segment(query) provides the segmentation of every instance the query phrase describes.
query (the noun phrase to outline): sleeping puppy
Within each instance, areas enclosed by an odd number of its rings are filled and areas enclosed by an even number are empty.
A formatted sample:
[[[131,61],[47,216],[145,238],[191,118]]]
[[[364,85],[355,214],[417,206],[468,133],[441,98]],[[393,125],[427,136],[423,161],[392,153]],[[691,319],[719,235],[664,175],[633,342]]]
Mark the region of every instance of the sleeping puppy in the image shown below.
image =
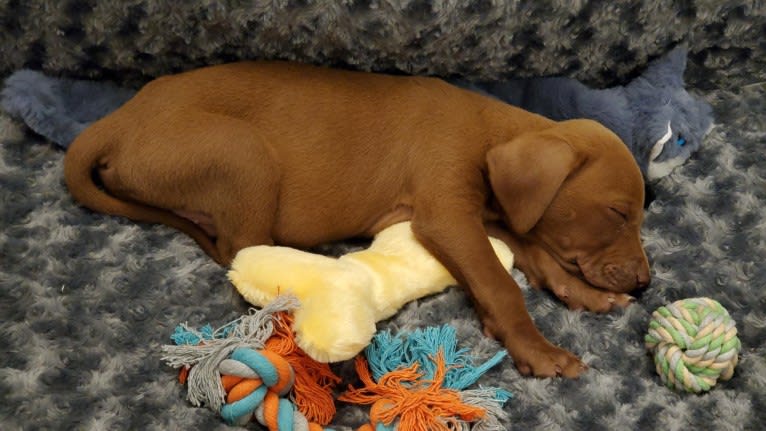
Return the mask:
[[[214,260],[227,266],[239,250],[256,244],[277,244],[303,248],[350,237],[371,236],[394,223],[411,219],[414,234],[470,293],[488,331],[504,343],[522,374],[577,377],[585,367],[575,355],[548,342],[538,331],[526,310],[520,288],[498,261],[487,238],[487,222],[506,229],[514,237],[531,241],[553,264],[539,268],[545,278],[562,270],[594,296],[627,302],[627,292],[649,283],[649,267],[638,236],[642,220],[643,182],[635,161],[616,135],[591,120],[575,120],[559,123],[431,78],[393,76],[337,70],[282,62],[243,62],[204,68],[151,81],[121,108],[90,126],[75,140],[65,157],[65,181],[75,200],[96,211],[175,227],[191,235]]]

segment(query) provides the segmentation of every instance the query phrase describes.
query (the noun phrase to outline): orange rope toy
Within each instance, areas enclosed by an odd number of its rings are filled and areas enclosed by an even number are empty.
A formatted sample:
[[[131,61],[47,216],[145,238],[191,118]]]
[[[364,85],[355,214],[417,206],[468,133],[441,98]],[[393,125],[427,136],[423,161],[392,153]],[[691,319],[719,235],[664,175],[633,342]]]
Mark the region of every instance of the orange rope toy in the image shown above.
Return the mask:
[[[209,325],[197,331],[181,324],[172,337],[176,345],[163,346],[165,362],[180,369],[179,382],[187,384],[188,399],[196,406],[203,404],[220,413],[227,423],[244,425],[253,417],[271,431],[319,431],[331,421],[335,413],[332,389],[341,379],[330,370],[329,365],[316,362],[297,347],[291,325],[292,319],[288,312],[297,307],[297,299],[285,295],[258,311],[252,309],[250,314],[214,331]]]
[[[507,415],[502,409],[503,404],[511,397],[511,393],[501,389],[486,388],[463,390],[506,356],[505,350],[500,352],[480,366],[475,366],[466,349],[457,350],[454,328],[445,325],[416,331],[406,336],[393,337],[389,332],[382,332],[375,336],[366,351],[367,359],[357,357],[355,365],[363,387],[356,389],[350,386],[346,393],[340,396],[339,400],[351,403],[372,405],[370,412],[370,423],[360,427],[357,431],[437,431],[470,430],[476,431],[505,430],[504,421],[508,421]]]

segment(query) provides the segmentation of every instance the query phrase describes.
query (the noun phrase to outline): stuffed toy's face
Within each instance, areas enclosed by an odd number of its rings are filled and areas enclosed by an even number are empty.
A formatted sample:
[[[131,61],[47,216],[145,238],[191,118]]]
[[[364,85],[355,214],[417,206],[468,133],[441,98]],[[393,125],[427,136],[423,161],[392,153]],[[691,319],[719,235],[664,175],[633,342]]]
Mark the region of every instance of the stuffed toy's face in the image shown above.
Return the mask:
[[[630,102],[635,118],[633,133],[634,142],[640,143],[641,158],[649,161],[645,174],[651,180],[663,177],[670,173],[672,169],[681,164],[695,151],[699,148],[705,135],[712,129],[712,107],[702,99],[688,93],[684,88],[683,75],[686,65],[687,51],[683,48],[676,48],[666,56],[651,64],[645,73],[626,87],[627,98]]]

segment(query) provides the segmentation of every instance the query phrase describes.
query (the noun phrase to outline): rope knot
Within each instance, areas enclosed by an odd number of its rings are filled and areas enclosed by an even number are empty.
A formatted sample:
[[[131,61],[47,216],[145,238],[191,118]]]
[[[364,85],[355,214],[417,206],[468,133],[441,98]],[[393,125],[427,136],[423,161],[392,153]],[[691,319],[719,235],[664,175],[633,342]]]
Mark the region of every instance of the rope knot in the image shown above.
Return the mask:
[[[289,400],[280,398],[286,395],[292,388],[295,378],[294,371],[288,362],[278,354],[265,350],[258,351],[248,348],[238,348],[232,352],[231,356],[220,363],[219,370],[226,395],[226,403],[221,407],[220,415],[230,424],[246,422],[255,414],[256,418],[271,430],[289,429],[287,423],[306,422],[305,417],[297,411]]]
[[[731,378],[737,362],[741,344],[738,338],[735,323],[721,304],[711,298],[692,298],[678,301],[659,308],[653,314],[645,340],[646,347],[653,353],[657,371],[663,381],[668,387],[697,393],[709,390],[720,380],[727,380]]]
[[[326,364],[316,362],[298,348],[291,328],[292,318],[289,313],[298,305],[293,297],[281,297],[259,310],[253,310],[247,315],[215,330],[208,325],[197,330],[184,324],[179,326],[171,337],[176,344],[163,346],[164,359],[169,365],[180,368],[179,381],[187,386],[187,396],[194,405],[204,405],[219,413],[228,424],[245,425],[252,417],[271,431],[318,431],[331,420],[335,412],[331,389],[340,380]]]

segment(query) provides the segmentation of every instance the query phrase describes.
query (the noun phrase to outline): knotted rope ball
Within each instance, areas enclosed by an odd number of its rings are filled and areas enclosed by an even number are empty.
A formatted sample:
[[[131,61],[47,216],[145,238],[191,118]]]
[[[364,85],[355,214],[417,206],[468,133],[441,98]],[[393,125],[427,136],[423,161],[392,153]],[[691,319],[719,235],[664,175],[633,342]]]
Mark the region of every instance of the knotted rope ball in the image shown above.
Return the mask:
[[[171,337],[175,344],[163,346],[164,359],[169,365],[180,369],[179,382],[187,385],[187,399],[196,406],[204,405],[220,414],[227,423],[242,425],[253,419],[266,426],[269,431],[332,431],[323,427],[331,421],[335,413],[332,389],[340,380],[326,364],[316,362],[296,346],[290,311],[298,307],[296,298],[284,296],[271,303],[215,330],[209,324],[197,330],[185,324],[179,325]]]
[[[735,323],[721,304],[711,298],[691,298],[677,301],[669,305],[658,308],[652,315],[645,341],[646,347],[653,353],[657,371],[663,382],[669,387],[697,393],[709,390],[720,380],[729,380],[732,376],[737,362],[741,344],[738,338]]]
[[[303,431],[309,431],[309,422],[292,404],[288,399],[284,398],[292,388],[295,378],[292,368],[286,360],[277,354],[266,350],[259,351],[247,348],[241,348],[234,350],[229,359],[223,360],[219,366],[223,387],[227,394],[226,403],[221,407],[220,415],[230,424],[245,424],[254,415],[261,424],[265,425],[271,430],[295,429]]]

